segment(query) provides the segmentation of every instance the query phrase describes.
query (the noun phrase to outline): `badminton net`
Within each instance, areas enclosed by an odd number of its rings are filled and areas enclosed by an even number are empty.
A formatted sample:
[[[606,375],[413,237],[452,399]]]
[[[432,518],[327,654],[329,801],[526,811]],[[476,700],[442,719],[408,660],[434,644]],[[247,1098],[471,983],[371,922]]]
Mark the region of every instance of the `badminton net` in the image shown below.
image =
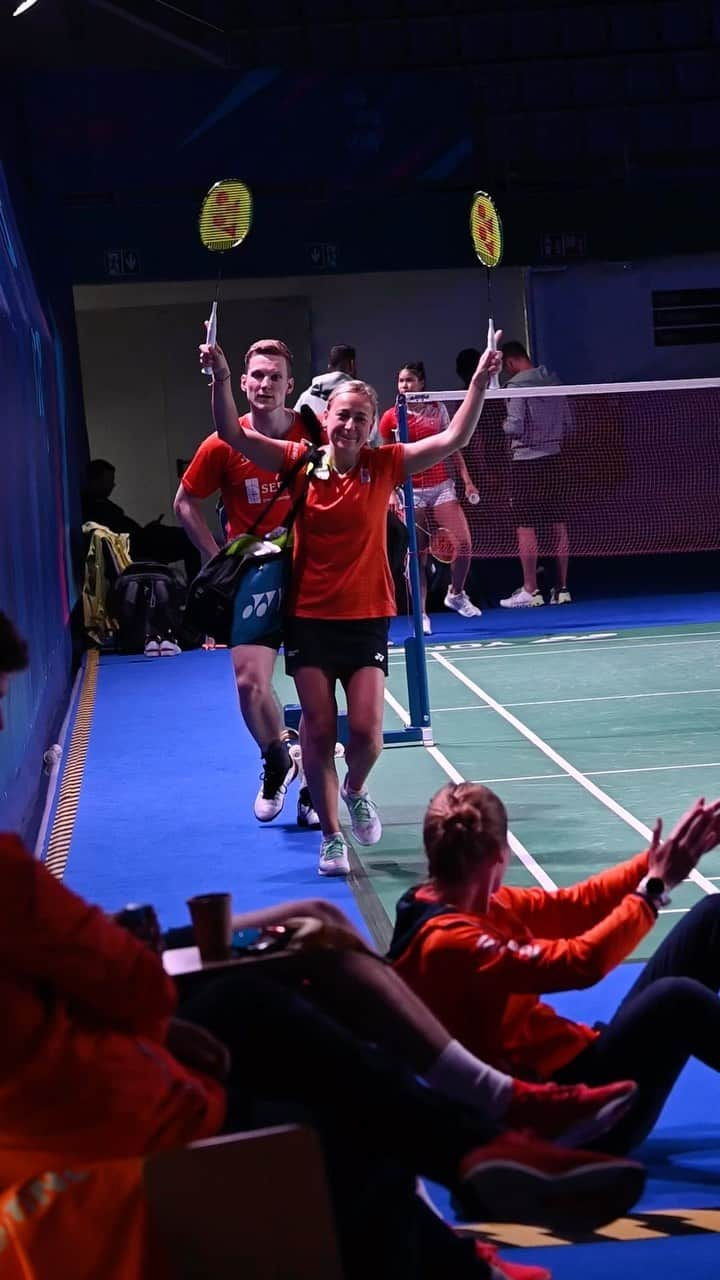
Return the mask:
[[[474,557],[503,557],[517,554],[517,525],[531,525],[536,529],[540,554],[552,554],[557,522],[568,524],[572,556],[597,556],[705,551],[720,548],[720,378],[671,381],[506,389],[488,393],[479,424],[464,454],[470,477],[480,492],[480,502],[473,505],[464,500],[461,483],[457,487],[471,534]],[[462,391],[408,394],[408,409],[423,403],[445,403],[451,417],[464,395]]]

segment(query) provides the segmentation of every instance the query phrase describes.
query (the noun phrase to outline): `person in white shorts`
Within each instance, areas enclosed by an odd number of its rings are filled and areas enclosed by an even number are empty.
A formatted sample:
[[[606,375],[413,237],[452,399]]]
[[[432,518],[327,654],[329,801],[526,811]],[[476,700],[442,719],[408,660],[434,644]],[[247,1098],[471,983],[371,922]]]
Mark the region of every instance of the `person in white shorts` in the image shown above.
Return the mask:
[[[473,503],[479,500],[478,491],[471,479],[462,454],[458,452],[447,459],[412,477],[414,502],[417,515],[422,600],[423,632],[431,634],[431,624],[426,609],[427,585],[427,561],[430,537],[435,530],[442,530],[452,544],[451,579],[444,601],[445,605],[467,619],[479,617],[482,611],[474,605],[464,589],[471,563],[471,538],[466,518],[456,494],[455,477],[459,477],[464,483],[466,498]],[[407,415],[409,442],[413,443],[446,430],[450,418],[444,404],[431,402],[415,406]],[[419,361],[405,364],[398,373],[398,393],[407,394],[424,390],[426,383],[424,364]],[[397,439],[397,410],[393,408],[384,413],[378,426],[381,443],[391,443]]]

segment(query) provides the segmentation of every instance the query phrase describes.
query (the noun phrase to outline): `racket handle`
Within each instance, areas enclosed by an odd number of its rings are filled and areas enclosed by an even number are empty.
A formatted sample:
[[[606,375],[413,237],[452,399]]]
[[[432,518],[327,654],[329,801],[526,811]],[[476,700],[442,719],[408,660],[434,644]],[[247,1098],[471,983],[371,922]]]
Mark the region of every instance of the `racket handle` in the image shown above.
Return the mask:
[[[206,333],[206,342],[208,346],[215,346],[217,335],[217,301],[213,301]],[[209,377],[213,377],[213,372],[212,367],[203,367],[202,372]]]
[[[497,351],[496,334],[494,326],[493,319],[489,317],[488,326],[488,330],[487,345],[489,350],[493,351]],[[489,376],[488,385],[488,389],[499,389],[499,381],[497,373]]]

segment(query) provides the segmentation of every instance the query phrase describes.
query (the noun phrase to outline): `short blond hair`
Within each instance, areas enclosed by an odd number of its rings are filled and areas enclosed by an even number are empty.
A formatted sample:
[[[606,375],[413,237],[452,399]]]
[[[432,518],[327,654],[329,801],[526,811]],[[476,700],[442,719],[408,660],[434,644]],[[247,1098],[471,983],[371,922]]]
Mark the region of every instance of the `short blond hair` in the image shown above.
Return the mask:
[[[252,357],[258,355],[281,357],[286,361],[288,377],[293,376],[293,354],[285,343],[278,339],[262,339],[253,343],[245,354],[244,361],[245,371],[247,372]]]
[[[362,395],[371,403],[373,415],[373,421],[377,421],[378,413],[378,399],[376,391],[370,384],[358,379],[340,381],[328,397],[328,408],[337,396],[354,393]]]

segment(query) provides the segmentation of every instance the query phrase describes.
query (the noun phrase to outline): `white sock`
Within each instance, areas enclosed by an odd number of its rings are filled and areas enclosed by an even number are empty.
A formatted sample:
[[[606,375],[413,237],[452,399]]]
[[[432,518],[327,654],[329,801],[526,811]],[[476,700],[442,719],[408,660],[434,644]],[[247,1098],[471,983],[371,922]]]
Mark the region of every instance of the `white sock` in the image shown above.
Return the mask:
[[[424,1076],[430,1085],[461,1101],[482,1108],[492,1119],[501,1120],[511,1104],[513,1088],[512,1078],[478,1059],[456,1040],[451,1040]]]

